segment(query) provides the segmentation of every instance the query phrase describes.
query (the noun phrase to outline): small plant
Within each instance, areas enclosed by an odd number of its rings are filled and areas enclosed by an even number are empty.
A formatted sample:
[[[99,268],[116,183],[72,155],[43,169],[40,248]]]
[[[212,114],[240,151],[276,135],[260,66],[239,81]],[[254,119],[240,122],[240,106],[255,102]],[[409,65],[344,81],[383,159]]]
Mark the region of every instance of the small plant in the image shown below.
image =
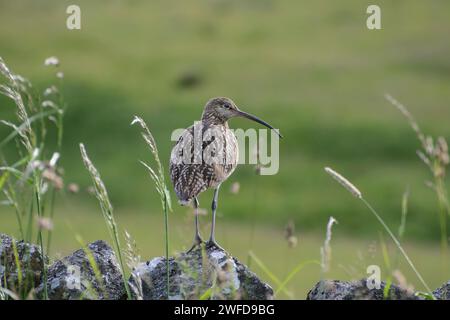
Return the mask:
[[[392,284],[393,277],[397,279],[398,284],[405,289],[410,289],[406,284],[406,279],[401,278],[400,275],[402,275],[399,269],[399,256],[397,251],[394,257],[392,265],[391,265],[386,244],[381,233],[380,235],[380,242],[384,260],[385,266],[389,270],[389,274],[386,280],[386,285],[384,289],[384,297],[387,298],[389,293],[390,288]],[[401,202],[401,219],[400,224],[398,230],[398,240],[401,241],[404,235],[406,228],[406,220],[408,212],[409,188],[407,188],[403,194]]]
[[[256,255],[250,250],[249,255],[250,257],[256,264],[269,278],[277,287],[275,291],[274,296],[276,297],[282,292],[291,299],[294,299],[293,293],[286,289],[286,287],[290,281],[294,278],[295,275],[299,272],[306,266],[310,264],[321,265],[319,261],[315,260],[311,260],[303,261],[299,262],[287,275],[284,280],[280,280]]]
[[[121,249],[119,236],[118,227],[115,221],[113,210],[106,188],[104,184],[98,171],[88,156],[85,147],[81,142],[80,147],[81,155],[86,168],[90,174],[92,181],[94,189],[95,195],[99,202],[103,216],[114,244],[115,250],[118,257],[123,280],[127,295],[130,300],[131,298],[131,293],[129,289],[128,282],[125,275],[124,261],[122,255],[122,249]]]
[[[76,235],[76,239],[77,241],[81,246],[85,254],[91,268],[94,274],[96,282],[97,282],[99,290],[103,293],[105,299],[108,299],[107,293],[102,276],[101,272],[97,264],[93,254],[91,250],[89,248],[85,243],[80,235]],[[91,290],[93,294],[92,295],[97,297],[98,299],[98,292],[95,292],[91,283],[89,283]]]
[[[165,246],[166,268],[167,272],[166,277],[167,295],[167,299],[169,299],[170,280],[169,259],[169,224],[168,215],[169,211],[172,211],[170,194],[167,187],[165,180],[163,168],[160,161],[156,142],[148,127],[142,118],[135,116],[131,124],[139,124],[144,131],[140,133],[148,146],[154,158],[156,165],[156,171],[149,165],[142,161],[139,162],[148,170],[150,176],[154,183],[161,200],[161,203],[164,215],[165,237]]]
[[[143,280],[140,273],[139,266],[141,262],[141,257],[138,251],[136,242],[132,238],[130,234],[126,230],[125,232],[126,248],[125,252],[125,256],[127,263],[127,265],[131,271],[131,276],[134,281],[130,284],[130,288],[133,292],[137,300],[143,300],[143,295],[144,297],[142,283]]]
[[[327,222],[327,224],[326,235],[323,248],[322,246],[320,251],[321,255],[321,268],[322,276],[323,276],[328,272],[330,268],[331,258],[331,247],[330,245],[332,233],[332,229],[333,225],[338,223],[338,222],[335,218],[331,217],[330,216],[328,224]]]
[[[12,100],[17,110],[16,114],[17,120],[13,121],[0,120],[0,123],[10,128],[11,132],[0,142],[0,190],[6,199],[1,204],[12,207],[16,216],[20,238],[28,242],[32,242],[34,228],[37,232],[37,241],[43,255],[49,253],[51,240],[51,229],[46,229],[38,222],[52,219],[56,192],[62,188],[63,182],[58,164],[63,133],[63,118],[66,107],[60,89],[62,75],[61,71],[57,71],[56,76],[59,82],[47,88],[41,96],[27,79],[12,72],[0,56],[0,94]],[[57,132],[56,150],[50,151],[48,146],[51,138],[47,136],[47,129],[54,124]],[[21,298],[25,298],[30,289],[25,282],[24,287],[19,289]],[[47,266],[43,263],[43,273],[44,283],[46,283]],[[44,64],[58,67],[59,61],[54,56],[52,64]],[[44,246],[44,235],[47,231],[47,242]],[[44,286],[44,298],[47,297],[46,286]],[[15,153],[9,151],[15,149]]]
[[[380,223],[391,238],[399,250],[402,254],[409,265],[428,292],[428,293],[432,295],[431,290],[421,275],[403,248],[397,238],[390,229],[381,217],[368,201],[363,197],[359,189],[355,186],[348,180],[340,174],[328,167],[326,167],[325,170],[329,175],[339,183],[346,189],[355,197],[363,202],[364,204],[376,218]]]
[[[439,220],[441,232],[441,250],[444,262],[447,260],[448,244],[447,220],[450,213],[450,204],[445,183],[446,170],[450,162],[448,146],[444,137],[439,137],[436,139],[430,136],[426,136],[422,131],[414,118],[407,108],[387,93],[385,97],[390,103],[398,109],[407,120],[415,133],[421,145],[421,149],[417,150],[416,152],[418,156],[427,167],[431,173],[433,181],[427,182],[427,184],[436,194],[439,210]]]

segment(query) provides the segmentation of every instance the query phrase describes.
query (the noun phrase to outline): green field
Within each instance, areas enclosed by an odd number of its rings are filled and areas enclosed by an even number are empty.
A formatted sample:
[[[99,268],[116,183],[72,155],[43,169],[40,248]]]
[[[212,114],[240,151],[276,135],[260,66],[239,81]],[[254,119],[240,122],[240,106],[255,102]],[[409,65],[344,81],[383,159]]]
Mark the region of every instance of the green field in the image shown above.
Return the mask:
[[[432,178],[414,152],[420,146],[407,122],[382,96],[389,92],[411,110],[426,133],[450,139],[450,44],[448,40],[450,1],[377,1],[382,9],[382,31],[369,31],[365,25],[367,1],[220,0],[212,1],[78,1],[82,11],[82,30],[70,31],[65,28],[66,8],[72,1],[0,1],[0,54],[14,71],[29,78],[40,91],[54,81],[54,71],[42,65],[46,57],[58,56],[65,76],[63,85],[67,109],[61,162],[65,170],[64,183],[78,183],[82,189],[77,195],[63,194],[57,199],[53,252],[62,254],[76,248],[75,234],[80,233],[86,241],[108,237],[95,200],[86,191],[90,181],[81,161],[78,144],[84,142],[109,191],[121,228],[129,230],[136,239],[145,258],[163,254],[163,225],[159,199],[147,174],[138,161],[152,159],[137,130],[129,125],[135,113],[145,119],[156,138],[162,159],[167,166],[171,146],[170,135],[173,129],[187,127],[200,118],[204,103],[212,96],[229,96],[244,110],[257,115],[278,127],[285,137],[280,144],[280,172],[273,176],[258,176],[251,165],[241,165],[224,185],[219,200],[218,241],[245,263],[248,250],[253,250],[281,279],[301,260],[318,259],[328,217],[333,216],[339,221],[332,241],[333,267],[330,276],[348,279],[362,277],[371,259],[358,257],[358,252],[367,257],[369,243],[378,242],[381,229],[369,212],[324,173],[323,166],[331,166],[349,177],[376,207],[393,230],[398,230],[402,194],[408,187],[411,193],[405,236],[408,249],[431,286],[437,286],[449,277],[440,273],[438,210],[434,193],[423,182]],[[189,246],[194,227],[188,210],[175,204],[171,216],[171,250],[176,251]],[[290,286],[297,298],[304,298],[307,290],[320,278],[319,268],[311,266],[298,274]],[[0,232],[18,234],[12,209],[0,206]],[[290,250],[283,238],[283,228],[291,219],[295,222],[299,245]],[[16,112],[10,101],[0,96],[0,118],[13,121]],[[201,207],[209,209],[213,193],[209,191],[200,196]],[[192,74],[199,82],[193,87],[181,86],[180,81]],[[248,128],[254,124],[238,119],[230,121],[231,128]],[[16,155],[12,144],[3,154],[8,162],[14,162]],[[406,265],[401,266],[408,280],[420,287]],[[236,195],[229,191],[231,183],[240,182],[240,192]],[[206,236],[210,215],[201,218]],[[10,129],[0,126],[0,137],[6,136]],[[378,246],[376,261],[382,264]],[[353,266],[354,274],[343,271]]]

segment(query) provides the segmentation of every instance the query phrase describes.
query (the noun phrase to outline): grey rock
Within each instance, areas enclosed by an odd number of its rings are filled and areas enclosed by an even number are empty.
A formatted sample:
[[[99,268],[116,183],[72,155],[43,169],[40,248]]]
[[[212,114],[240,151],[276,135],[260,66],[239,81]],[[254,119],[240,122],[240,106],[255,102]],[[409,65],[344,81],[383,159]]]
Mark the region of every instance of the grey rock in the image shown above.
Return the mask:
[[[27,293],[33,288],[40,284],[43,273],[44,260],[48,264],[48,257],[42,255],[39,246],[14,239],[6,234],[0,234],[0,287],[6,287],[15,292],[21,291]],[[22,285],[19,289],[19,270],[17,267],[13,243],[17,250],[17,257],[19,261],[20,270],[22,275]]]
[[[271,287],[262,281],[244,265],[225,251],[216,247],[203,248],[199,247],[188,253],[182,253],[174,257],[169,257],[169,299],[197,299],[201,298],[212,299],[237,299],[264,300],[273,298],[273,291]],[[158,257],[139,265],[132,273],[129,283],[135,298],[147,300],[154,300],[167,299],[166,270],[166,257]]]
[[[47,290],[48,298],[52,300],[61,300],[98,299],[115,300],[122,299],[125,295],[125,290],[121,271],[114,252],[106,242],[100,240],[88,245],[88,248],[98,270],[99,275],[97,278],[93,267],[84,249],[79,249],[72,254],[56,262],[49,267],[48,271]],[[42,283],[37,289],[37,296],[41,298],[44,296],[44,284]]]
[[[436,299],[443,300],[450,300],[450,281],[449,281],[445,283],[439,288],[437,288],[434,292],[433,290],[433,295],[434,295]]]
[[[307,300],[385,300],[384,295],[384,289],[386,284],[383,280],[380,285],[380,289],[375,288],[371,289],[368,288],[366,278],[358,281],[320,280],[307,295]],[[396,285],[392,284],[389,290],[389,295],[385,298],[388,300],[421,300],[422,298],[415,295],[414,292],[410,292]]]

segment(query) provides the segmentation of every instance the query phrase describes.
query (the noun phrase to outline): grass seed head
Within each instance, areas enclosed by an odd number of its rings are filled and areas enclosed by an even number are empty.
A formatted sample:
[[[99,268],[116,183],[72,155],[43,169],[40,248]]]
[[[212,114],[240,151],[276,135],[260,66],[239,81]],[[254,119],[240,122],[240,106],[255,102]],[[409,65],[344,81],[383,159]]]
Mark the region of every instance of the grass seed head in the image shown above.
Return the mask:
[[[422,161],[424,163],[428,166],[431,167],[431,162],[429,158],[420,150],[417,150],[416,153],[418,156]]]
[[[356,186],[355,186],[348,180],[340,174],[328,167],[325,167],[325,171],[338,182],[352,194],[357,198],[361,199],[362,198],[362,194]]]
[[[332,229],[333,225],[338,223],[338,222],[335,218],[331,216],[329,219],[327,226],[326,232],[326,236],[323,247],[321,247],[321,253],[322,263],[321,261],[322,272],[324,273],[328,272],[330,268],[331,256],[331,248],[330,244],[332,235]]]
[[[387,101],[388,101],[401,112],[410,124],[410,125],[414,131],[425,149],[426,149],[427,144],[425,136],[421,130],[415,119],[405,106],[398,101],[389,94],[385,94],[385,97]]]
[[[446,166],[449,164],[449,160],[448,145],[444,137],[439,137],[437,141],[436,150],[437,156],[440,162],[445,166]]]

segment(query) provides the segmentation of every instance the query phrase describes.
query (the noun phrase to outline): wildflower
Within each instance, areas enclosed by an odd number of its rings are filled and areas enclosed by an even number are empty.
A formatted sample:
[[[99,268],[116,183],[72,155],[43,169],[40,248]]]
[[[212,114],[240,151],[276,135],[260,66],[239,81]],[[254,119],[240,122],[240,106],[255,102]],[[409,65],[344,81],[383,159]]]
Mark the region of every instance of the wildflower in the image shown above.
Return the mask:
[[[53,222],[50,218],[46,217],[39,217],[37,221],[38,225],[38,227],[40,230],[44,230],[49,231],[53,230]]]
[[[50,163],[48,163],[51,168],[55,168],[56,166],[56,164],[60,157],[60,154],[58,152],[54,152],[56,153],[53,153],[52,157],[49,162]]]
[[[60,177],[54,169],[50,167],[43,170],[42,177],[53,184],[53,185],[56,189],[60,190],[62,189],[64,184],[63,181],[62,177]]]
[[[41,105],[45,108],[56,107],[54,103],[52,101],[48,100],[44,100]]]
[[[240,189],[240,184],[239,182],[235,182],[231,185],[230,190],[230,192],[233,194],[238,194]]]
[[[70,183],[67,188],[70,193],[75,194],[79,192],[79,188],[78,184],[74,183]]]
[[[51,86],[51,87],[46,88],[44,92],[44,96],[48,96],[53,94],[57,92],[58,91],[56,87],[55,86]]]
[[[49,57],[45,60],[44,65],[47,66],[59,66],[59,59],[57,57],[53,56],[52,56],[50,57]]]
[[[298,242],[298,238],[296,236],[292,236],[287,239],[288,241],[288,246],[291,248],[295,248],[297,246]]]

